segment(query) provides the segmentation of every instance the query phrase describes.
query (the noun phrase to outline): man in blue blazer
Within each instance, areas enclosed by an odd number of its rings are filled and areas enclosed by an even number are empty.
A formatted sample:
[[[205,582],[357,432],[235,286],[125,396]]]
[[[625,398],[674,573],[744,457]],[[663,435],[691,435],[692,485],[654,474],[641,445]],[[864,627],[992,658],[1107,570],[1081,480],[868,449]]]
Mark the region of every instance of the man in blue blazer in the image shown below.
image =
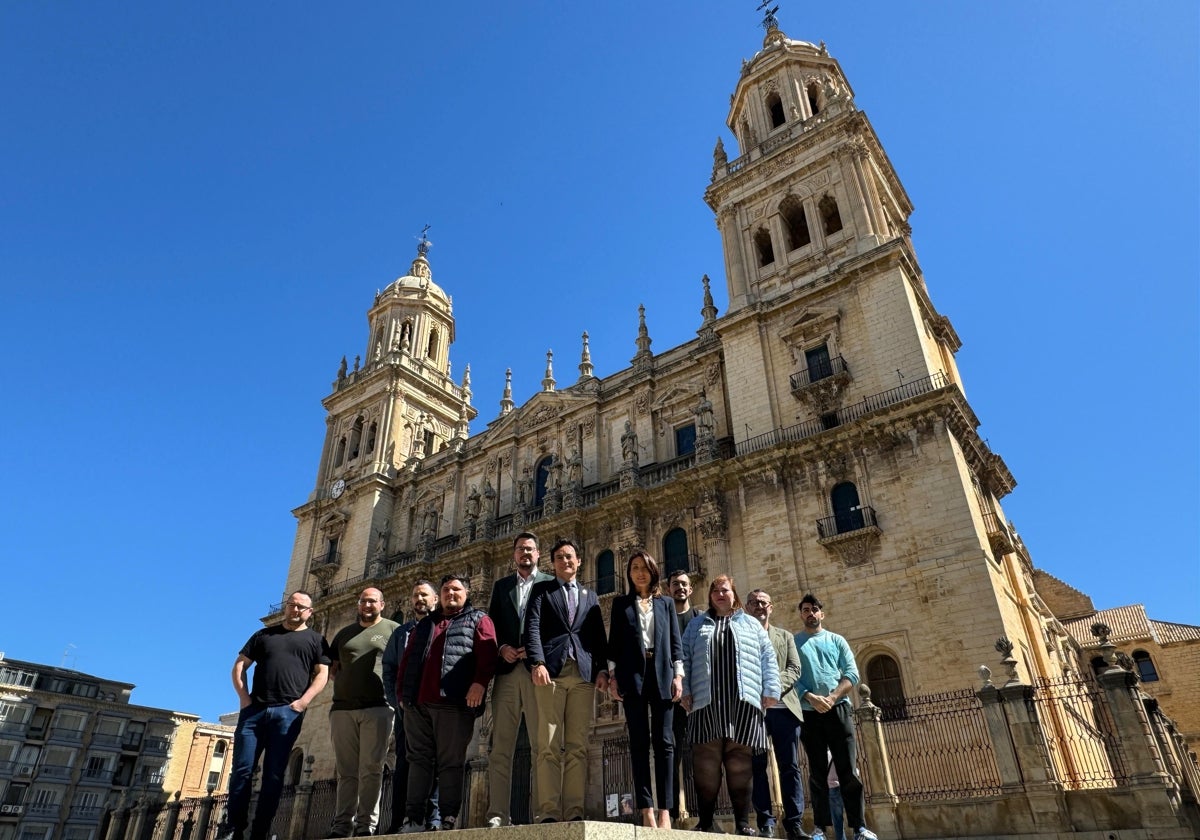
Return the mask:
[[[608,682],[606,633],[596,593],[579,585],[577,579],[580,563],[578,547],[572,540],[558,540],[552,550],[555,579],[534,584],[526,614],[523,642],[536,698],[538,719],[536,781],[539,803],[536,814],[541,822],[583,819],[588,743],[595,690],[606,691]]]

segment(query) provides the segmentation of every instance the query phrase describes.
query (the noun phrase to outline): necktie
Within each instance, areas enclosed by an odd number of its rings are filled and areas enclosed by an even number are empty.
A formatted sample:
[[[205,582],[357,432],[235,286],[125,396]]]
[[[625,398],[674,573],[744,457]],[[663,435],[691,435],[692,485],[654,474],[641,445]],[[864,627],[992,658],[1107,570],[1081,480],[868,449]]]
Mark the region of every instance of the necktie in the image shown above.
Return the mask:
[[[573,582],[567,585],[567,592],[568,614],[569,621],[573,625],[577,611],[578,599],[577,585]]]

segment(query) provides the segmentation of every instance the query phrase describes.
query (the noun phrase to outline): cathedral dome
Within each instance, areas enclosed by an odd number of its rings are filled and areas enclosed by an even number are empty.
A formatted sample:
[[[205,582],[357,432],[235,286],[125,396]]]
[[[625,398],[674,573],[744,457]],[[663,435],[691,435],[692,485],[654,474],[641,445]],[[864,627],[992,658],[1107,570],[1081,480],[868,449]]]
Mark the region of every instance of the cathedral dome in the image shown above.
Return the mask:
[[[418,246],[418,254],[411,264],[409,274],[400,277],[387,286],[380,298],[392,297],[431,296],[450,306],[451,299],[440,286],[432,281],[432,273],[426,255],[431,243],[423,239]]]

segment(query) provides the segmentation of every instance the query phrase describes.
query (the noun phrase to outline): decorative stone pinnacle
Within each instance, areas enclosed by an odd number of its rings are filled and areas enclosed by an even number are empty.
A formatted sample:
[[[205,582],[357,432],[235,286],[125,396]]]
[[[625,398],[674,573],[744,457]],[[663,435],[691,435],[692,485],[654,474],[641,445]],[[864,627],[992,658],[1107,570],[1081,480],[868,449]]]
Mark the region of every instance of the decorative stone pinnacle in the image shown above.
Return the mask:
[[[1091,634],[1099,640],[1102,657],[1110,669],[1119,667],[1116,645],[1110,641],[1112,630],[1108,625],[1102,622],[1094,622],[1090,628]]]
[[[706,273],[702,278],[702,282],[704,291],[703,296],[703,306],[701,311],[704,326],[712,325],[716,318],[717,312],[711,292],[710,279]]]
[[[465,365],[462,383],[461,387],[464,394],[464,400],[469,403],[471,394],[471,368],[469,363]]]
[[[1007,680],[1005,685],[1013,685],[1018,683],[1017,666],[1019,661],[1012,656],[1014,645],[1008,638],[1002,636],[995,642],[995,648],[1002,656],[1001,664],[1005,666],[1007,673]]]
[[[652,342],[647,329],[645,314],[645,308],[643,304],[639,304],[638,310],[639,318],[638,336],[635,343],[638,349],[634,359],[642,359],[652,356],[650,349]]]
[[[585,330],[582,334],[582,345],[581,362],[579,366],[580,376],[579,381],[583,381],[594,378],[594,368],[591,359],[588,332]]]
[[[500,403],[501,411],[501,416],[508,414],[513,410],[514,406],[512,398],[512,373],[511,368],[507,368],[505,375],[505,385]]]
[[[553,354],[553,350],[548,350],[546,354],[546,366],[545,375],[542,381],[543,391],[554,391],[556,387],[556,382],[553,375],[552,364]]]

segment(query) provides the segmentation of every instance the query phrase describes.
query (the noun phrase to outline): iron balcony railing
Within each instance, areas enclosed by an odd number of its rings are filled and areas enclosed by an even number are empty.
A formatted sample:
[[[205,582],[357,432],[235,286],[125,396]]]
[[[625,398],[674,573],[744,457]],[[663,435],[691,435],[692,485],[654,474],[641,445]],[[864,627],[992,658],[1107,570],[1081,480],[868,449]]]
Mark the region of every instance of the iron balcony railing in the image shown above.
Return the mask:
[[[162,737],[146,737],[144,745],[144,752],[148,753],[165,754],[169,751],[169,739]]]
[[[942,388],[949,383],[944,373],[938,372],[928,376],[867,397],[861,401],[820,419],[780,428],[744,440],[736,444],[735,453],[739,456],[787,442],[801,440],[853,421],[872,412]]]
[[[46,779],[69,779],[72,772],[72,768],[68,766],[56,765],[42,765],[38,770],[38,777]]]
[[[842,534],[860,530],[870,527],[878,527],[875,511],[869,506],[861,506],[854,509],[837,513],[832,516],[821,519],[817,521],[819,537],[825,539]]]
[[[791,375],[790,379],[791,389],[795,391],[802,389],[815,382],[840,374],[850,375],[849,368],[842,356],[838,355],[818,363],[811,364],[805,369]]]

